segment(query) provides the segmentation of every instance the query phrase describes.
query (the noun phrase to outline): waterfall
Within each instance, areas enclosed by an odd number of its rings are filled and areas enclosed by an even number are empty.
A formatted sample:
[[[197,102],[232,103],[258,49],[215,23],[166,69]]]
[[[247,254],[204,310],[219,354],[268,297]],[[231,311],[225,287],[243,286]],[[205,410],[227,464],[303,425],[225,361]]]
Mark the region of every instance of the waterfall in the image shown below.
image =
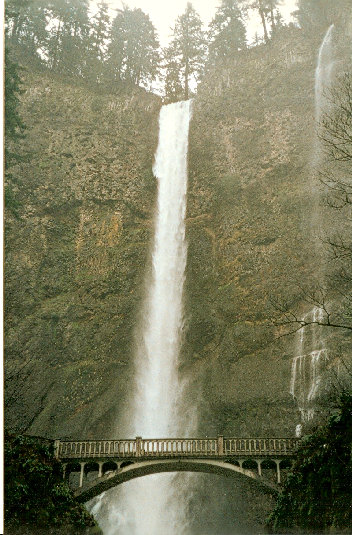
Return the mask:
[[[333,65],[332,44],[332,36],[334,27],[333,23],[327,31],[325,35],[319,50],[316,70],[315,75],[315,114],[316,122],[319,123],[322,111],[324,108],[324,90],[330,85]]]
[[[166,105],[161,109],[159,140],[153,171],[158,180],[159,187],[158,196],[158,208],[153,255],[153,274],[145,309],[145,322],[142,342],[137,355],[137,393],[134,419],[136,432],[147,437],[175,436],[180,430],[179,416],[177,412],[179,405],[178,358],[182,320],[182,301],[184,277],[186,262],[185,226],[184,221],[186,210],[188,137],[191,103],[189,101]]]
[[[132,437],[155,438],[185,436],[189,428],[187,417],[181,410],[181,396],[182,386],[178,377],[178,358],[183,319],[182,306],[186,261],[185,222],[186,207],[188,135],[191,112],[191,100],[162,106],[159,120],[159,141],[153,171],[158,181],[158,202],[152,258],[152,269],[143,309],[143,319],[135,359],[135,391],[130,394],[134,401],[128,415],[129,423],[123,431]],[[187,481],[187,475],[160,474],[129,481],[119,489],[106,493],[106,502],[96,500],[91,507],[106,535],[161,535],[175,533],[180,534],[184,532],[186,502],[178,492],[177,481],[181,478]]]
[[[308,322],[312,320],[312,324],[301,328],[297,333],[296,346],[296,355],[292,360],[290,387],[290,393],[296,402],[301,416],[301,421],[305,423],[312,419],[315,413],[314,404],[318,394],[322,379],[322,376],[328,359],[327,350],[324,346],[324,342],[321,332],[321,327],[313,322],[321,322],[324,317],[323,310],[315,306],[303,319]],[[296,428],[296,434],[299,434],[302,428],[300,423]]]
[[[319,180],[317,180],[317,175],[324,160],[322,148],[320,141],[316,134],[313,142],[311,159],[310,164],[312,175],[312,179],[310,184],[312,199],[309,214],[309,224],[311,236],[313,238],[312,251],[314,251],[315,261],[317,268],[316,272],[320,272],[320,278],[324,276],[325,253],[321,243],[321,237],[323,225],[320,202],[321,200],[321,193]],[[332,24],[328,29],[324,37],[319,49],[315,74],[315,128],[318,131],[323,114],[328,104],[325,94],[326,89],[331,85],[333,68],[334,64],[333,57],[333,35],[334,25]]]
[[[303,319],[307,321],[313,321],[312,325],[301,328],[297,334],[295,346],[295,355],[292,360],[290,384],[290,394],[297,403],[301,418],[301,422],[296,427],[296,435],[300,436],[302,429],[302,423],[306,423],[314,417],[315,411],[314,405],[319,391],[323,373],[328,357],[320,327],[314,322],[321,321],[324,315],[321,309],[314,307]],[[333,65],[333,54],[332,41],[334,25],[332,24],[328,29],[319,48],[317,64],[315,72],[315,117],[316,127],[318,127],[327,104],[324,91],[331,85]],[[323,220],[320,207],[320,192],[317,181],[311,180],[312,203],[309,216],[310,220],[309,227],[313,242],[314,260],[316,266],[315,273],[323,283],[325,275],[325,252],[321,245],[321,236],[323,225]],[[317,135],[314,142],[311,164],[315,172],[319,169],[322,163],[322,152]]]

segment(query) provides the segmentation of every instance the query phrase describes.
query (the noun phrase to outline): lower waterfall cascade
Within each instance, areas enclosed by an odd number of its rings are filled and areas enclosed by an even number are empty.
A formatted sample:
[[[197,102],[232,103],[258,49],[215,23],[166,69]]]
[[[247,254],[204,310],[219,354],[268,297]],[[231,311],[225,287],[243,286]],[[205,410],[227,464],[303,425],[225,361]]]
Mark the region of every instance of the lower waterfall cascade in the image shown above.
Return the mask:
[[[304,316],[303,320],[308,322],[312,320],[312,324],[303,327],[297,332],[296,347],[296,355],[292,360],[290,387],[290,393],[297,403],[301,418],[302,423],[306,423],[312,419],[314,415],[314,402],[318,394],[323,372],[326,366],[328,358],[328,353],[326,348],[320,331],[321,327],[316,322],[322,322],[324,314],[321,308],[315,307],[308,313]],[[301,424],[297,425],[296,434],[299,434],[301,430]]]

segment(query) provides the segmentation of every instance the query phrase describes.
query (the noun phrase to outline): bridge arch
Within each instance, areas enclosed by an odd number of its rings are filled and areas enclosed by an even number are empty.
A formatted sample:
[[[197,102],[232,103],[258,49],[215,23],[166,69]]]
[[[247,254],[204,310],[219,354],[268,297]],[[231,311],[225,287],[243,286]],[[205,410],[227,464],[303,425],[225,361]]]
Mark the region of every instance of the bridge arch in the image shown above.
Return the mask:
[[[151,460],[133,463],[123,467],[112,473],[109,473],[77,489],[75,493],[77,500],[84,503],[105,491],[133,479],[153,474],[168,472],[201,472],[211,474],[222,475],[226,477],[230,477],[249,478],[254,480],[266,490],[272,492],[278,492],[278,488],[276,484],[252,471],[230,462],[204,459],[167,459],[163,460]]]

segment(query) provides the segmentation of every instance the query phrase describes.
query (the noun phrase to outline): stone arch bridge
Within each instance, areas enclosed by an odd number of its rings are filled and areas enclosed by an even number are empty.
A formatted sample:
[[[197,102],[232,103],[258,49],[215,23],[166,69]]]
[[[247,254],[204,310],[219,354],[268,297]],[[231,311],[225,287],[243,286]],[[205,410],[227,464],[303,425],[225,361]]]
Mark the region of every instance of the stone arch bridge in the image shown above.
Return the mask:
[[[141,439],[113,440],[55,441],[55,456],[62,462],[64,479],[68,479],[79,501],[85,502],[113,487],[135,478],[162,472],[189,471],[221,474],[219,475],[250,478],[271,491],[278,491],[281,480],[281,467],[287,467],[295,453],[299,440],[291,438],[227,438],[220,436],[216,438],[185,438]],[[71,477],[74,472],[77,477]],[[274,472],[267,469],[274,468]],[[275,474],[275,479],[270,474]]]

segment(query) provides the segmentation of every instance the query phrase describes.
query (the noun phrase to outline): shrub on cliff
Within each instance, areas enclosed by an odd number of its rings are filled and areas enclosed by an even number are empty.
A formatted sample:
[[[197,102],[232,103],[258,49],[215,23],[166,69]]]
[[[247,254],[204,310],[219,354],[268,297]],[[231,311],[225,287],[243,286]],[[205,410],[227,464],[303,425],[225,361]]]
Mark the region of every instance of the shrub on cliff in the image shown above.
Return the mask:
[[[281,531],[290,527],[315,532],[331,529],[348,530],[352,524],[352,457],[351,453],[352,437],[352,392],[341,394],[338,406],[327,425],[319,428],[310,436],[304,438],[301,445],[283,490],[279,497],[275,508],[269,519],[269,524],[274,531]]]
[[[49,441],[38,438],[20,435],[16,436],[5,433],[4,459],[5,463],[5,526],[10,527],[27,525],[48,529],[53,526],[73,526],[76,534],[88,526],[95,526],[95,521],[82,505],[75,501],[73,494],[62,478],[62,468],[60,462],[55,459],[53,452],[53,444]]]

